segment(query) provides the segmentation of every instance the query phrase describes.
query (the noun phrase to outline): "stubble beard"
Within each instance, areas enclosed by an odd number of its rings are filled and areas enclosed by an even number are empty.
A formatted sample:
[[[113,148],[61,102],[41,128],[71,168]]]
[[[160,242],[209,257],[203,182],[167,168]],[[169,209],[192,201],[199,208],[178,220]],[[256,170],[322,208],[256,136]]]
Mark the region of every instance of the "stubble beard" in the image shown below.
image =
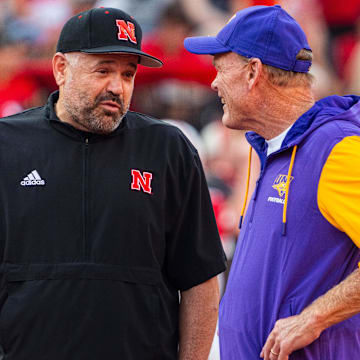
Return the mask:
[[[114,131],[119,127],[129,108],[129,104],[126,106],[123,100],[111,94],[102,94],[95,98],[95,99],[92,105],[86,95],[82,94],[78,94],[77,98],[72,97],[64,101],[64,107],[74,122],[86,128],[89,132],[101,134],[108,134]],[[119,112],[115,113],[100,107],[100,103],[109,100],[115,102],[120,105]]]

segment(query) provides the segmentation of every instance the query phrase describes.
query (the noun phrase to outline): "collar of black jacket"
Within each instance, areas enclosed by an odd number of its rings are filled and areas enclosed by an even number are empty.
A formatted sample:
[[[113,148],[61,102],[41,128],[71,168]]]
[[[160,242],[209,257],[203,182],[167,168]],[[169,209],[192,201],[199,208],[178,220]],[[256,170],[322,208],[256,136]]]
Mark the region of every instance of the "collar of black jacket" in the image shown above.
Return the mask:
[[[92,142],[106,140],[107,138],[111,138],[118,135],[123,132],[126,127],[126,115],[122,120],[120,125],[116,130],[109,134],[99,134],[83,131],[76,128],[70,124],[64,122],[60,120],[56,114],[55,109],[56,102],[58,101],[59,95],[59,91],[54,91],[56,92],[51,93],[48,99],[47,103],[45,107],[45,117],[55,129],[68,136],[77,140],[85,142],[87,140]]]

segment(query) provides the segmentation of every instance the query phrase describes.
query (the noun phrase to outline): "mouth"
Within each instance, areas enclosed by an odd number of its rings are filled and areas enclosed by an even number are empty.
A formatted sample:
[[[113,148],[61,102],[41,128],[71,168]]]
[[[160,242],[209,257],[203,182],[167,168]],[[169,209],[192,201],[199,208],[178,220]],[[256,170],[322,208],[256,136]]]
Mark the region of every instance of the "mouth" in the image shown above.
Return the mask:
[[[101,102],[100,105],[108,110],[112,111],[113,112],[119,112],[117,111],[121,110],[121,106],[117,103],[112,101],[103,101],[105,102]]]

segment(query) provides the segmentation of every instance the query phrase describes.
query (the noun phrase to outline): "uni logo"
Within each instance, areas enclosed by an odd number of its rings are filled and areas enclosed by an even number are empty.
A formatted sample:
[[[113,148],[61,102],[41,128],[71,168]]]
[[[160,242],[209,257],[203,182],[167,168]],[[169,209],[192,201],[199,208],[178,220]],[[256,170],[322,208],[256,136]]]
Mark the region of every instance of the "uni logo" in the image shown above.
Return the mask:
[[[141,173],[139,170],[133,169],[131,171],[132,178],[131,189],[133,190],[142,191],[149,194],[152,194],[151,182],[152,180],[152,173],[146,172]]]
[[[273,188],[278,191],[279,196],[282,197],[285,195],[286,191],[286,189],[287,175],[285,175],[279,174],[275,180],[272,187]],[[295,177],[291,176],[290,180],[290,184],[294,178]]]
[[[119,30],[118,35],[118,39],[126,41],[130,40],[132,43],[137,44],[137,41],[135,33],[135,25],[131,22],[126,22],[123,20],[116,20],[116,26],[117,24]]]

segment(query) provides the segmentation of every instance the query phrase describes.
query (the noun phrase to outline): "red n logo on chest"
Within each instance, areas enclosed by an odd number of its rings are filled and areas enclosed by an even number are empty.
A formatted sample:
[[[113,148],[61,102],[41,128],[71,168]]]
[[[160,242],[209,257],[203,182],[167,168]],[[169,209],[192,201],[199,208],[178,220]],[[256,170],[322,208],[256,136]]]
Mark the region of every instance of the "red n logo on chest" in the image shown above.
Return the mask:
[[[130,40],[132,43],[137,44],[137,41],[135,33],[135,26],[134,24],[130,22],[126,22],[123,20],[116,20],[116,24],[117,24],[119,30],[118,35],[118,39],[126,41]]]
[[[151,182],[152,178],[152,174],[148,172],[144,172],[142,173],[138,170],[131,169],[131,173],[132,177],[131,189],[141,191],[141,190],[145,192],[150,194],[152,193]]]

